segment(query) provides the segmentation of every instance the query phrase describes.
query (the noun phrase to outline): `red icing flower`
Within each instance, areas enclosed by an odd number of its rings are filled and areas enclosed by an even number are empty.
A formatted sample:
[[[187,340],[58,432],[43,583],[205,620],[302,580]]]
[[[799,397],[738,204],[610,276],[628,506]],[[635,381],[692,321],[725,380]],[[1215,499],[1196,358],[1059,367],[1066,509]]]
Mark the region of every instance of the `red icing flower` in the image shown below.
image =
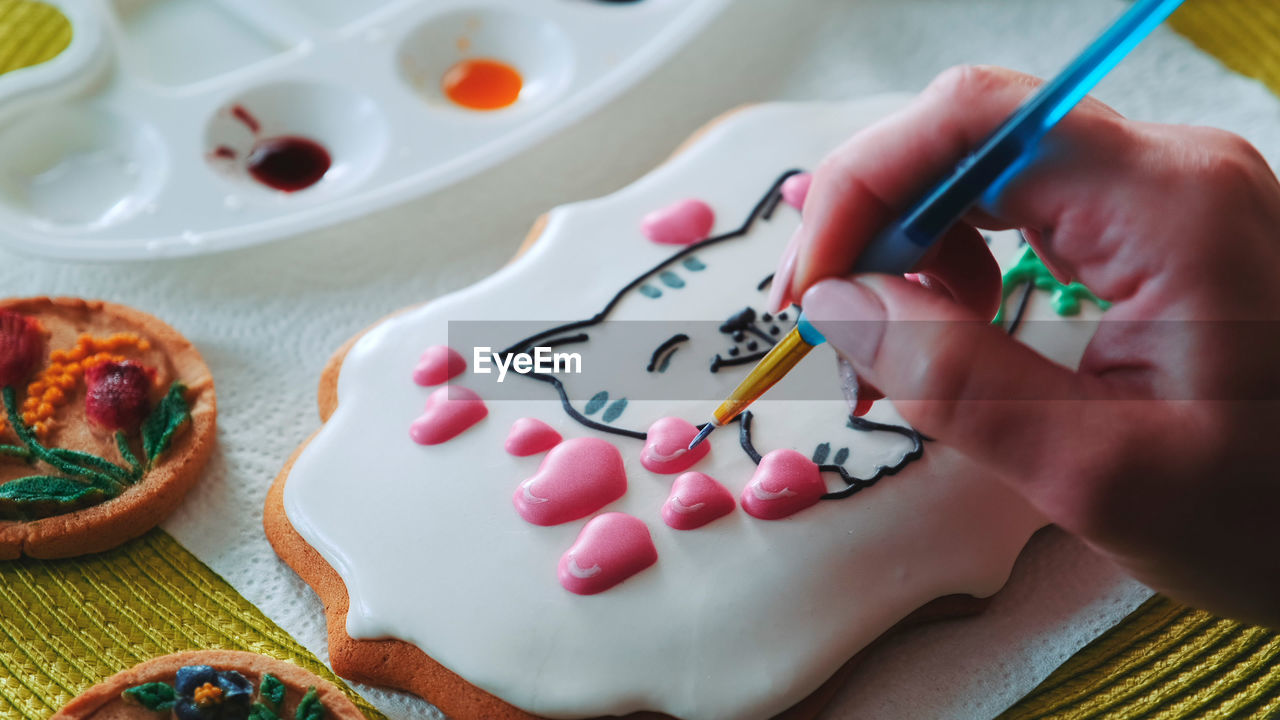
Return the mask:
[[[39,324],[35,320],[11,311],[0,311],[0,388],[14,386],[23,382],[34,371],[42,356],[43,338]]]
[[[98,364],[86,370],[85,374],[87,390],[85,410],[90,421],[109,430],[120,430],[131,432],[138,429],[150,410],[150,393],[155,374],[154,370],[132,361],[125,360],[120,362],[109,361]]]

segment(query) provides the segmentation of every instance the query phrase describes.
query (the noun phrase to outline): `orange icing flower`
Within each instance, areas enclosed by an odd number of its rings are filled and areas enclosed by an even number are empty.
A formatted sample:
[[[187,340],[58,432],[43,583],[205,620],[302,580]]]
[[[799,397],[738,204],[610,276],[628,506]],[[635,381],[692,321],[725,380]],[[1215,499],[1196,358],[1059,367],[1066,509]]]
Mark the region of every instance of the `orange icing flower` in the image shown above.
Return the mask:
[[[207,682],[194,690],[192,699],[197,706],[203,708],[218,704],[222,699],[223,692],[221,688],[211,683]]]

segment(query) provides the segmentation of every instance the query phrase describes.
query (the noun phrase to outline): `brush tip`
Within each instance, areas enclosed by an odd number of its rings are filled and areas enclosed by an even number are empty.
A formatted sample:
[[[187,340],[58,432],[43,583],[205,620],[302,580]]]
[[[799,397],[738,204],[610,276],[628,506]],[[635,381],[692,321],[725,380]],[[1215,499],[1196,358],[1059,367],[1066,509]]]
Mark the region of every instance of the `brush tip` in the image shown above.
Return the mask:
[[[704,441],[717,426],[713,423],[707,423],[700,431],[691,442],[688,447],[688,450],[692,450]]]

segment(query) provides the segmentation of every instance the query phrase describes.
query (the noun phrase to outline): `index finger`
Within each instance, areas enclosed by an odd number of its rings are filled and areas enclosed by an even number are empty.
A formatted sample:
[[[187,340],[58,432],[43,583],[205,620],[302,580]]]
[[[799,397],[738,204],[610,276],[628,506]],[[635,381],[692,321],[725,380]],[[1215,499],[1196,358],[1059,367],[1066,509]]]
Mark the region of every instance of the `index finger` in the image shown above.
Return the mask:
[[[946,71],[906,108],[857,134],[828,156],[817,170],[804,207],[796,262],[788,297],[799,298],[808,287],[825,278],[845,275],[874,235],[910,205],[920,193],[954,167],[963,156],[974,149],[1042,83],[1035,77],[1000,68],[966,66]],[[1054,226],[1065,204],[1037,200],[1029,193],[1018,193],[1018,207],[1000,208],[994,217],[976,210],[968,219],[982,226],[1050,228]],[[1087,98],[1062,121],[1061,133],[1068,136],[1108,137],[1106,156],[1121,142],[1116,123],[1120,116],[1102,103]],[[1095,182],[1100,174],[1091,159],[1071,172]]]

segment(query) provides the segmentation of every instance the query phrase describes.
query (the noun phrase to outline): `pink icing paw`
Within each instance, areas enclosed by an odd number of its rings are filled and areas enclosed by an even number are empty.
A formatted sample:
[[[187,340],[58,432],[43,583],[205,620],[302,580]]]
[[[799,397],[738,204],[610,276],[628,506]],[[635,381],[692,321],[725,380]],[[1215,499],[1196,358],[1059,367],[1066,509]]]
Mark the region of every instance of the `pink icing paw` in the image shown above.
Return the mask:
[[[685,471],[707,455],[710,449],[710,443],[704,442],[692,450],[687,449],[689,444],[697,434],[697,428],[686,420],[676,417],[664,417],[653,423],[647,431],[645,444],[641,454],[641,463],[647,469],[658,474],[673,474]]]
[[[662,517],[667,525],[678,530],[690,530],[698,528],[731,512],[736,504],[732,494],[719,482],[707,475],[699,472],[688,472],[679,476],[674,482],[669,496],[662,508]]]
[[[548,450],[561,442],[562,436],[554,429],[543,421],[533,418],[520,418],[514,422],[504,445],[506,452],[517,457],[524,457],[534,455]]]
[[[466,362],[462,355],[450,347],[443,345],[436,345],[428,348],[423,352],[413,373],[413,381],[420,386],[432,386],[441,384],[466,371]]]
[[[447,441],[457,436],[487,416],[487,407],[483,401],[474,391],[462,386],[450,386],[437,389],[428,396],[423,414],[410,425],[410,436],[414,442],[424,445],[436,445]]]
[[[603,592],[656,563],[658,555],[646,525],[637,518],[618,512],[609,512],[594,518],[585,525],[575,542],[561,558],[558,567],[559,581],[565,589],[580,595],[591,595]]]
[[[518,513],[528,522],[542,526],[552,526],[584,517],[625,495],[627,484],[622,456],[614,445],[600,438],[584,437],[570,439],[555,446],[544,458],[536,474],[520,484],[514,493],[513,502]]]
[[[642,219],[641,228],[644,235],[652,241],[661,244],[688,245],[707,238],[710,234],[714,225],[714,212],[708,204],[698,199],[686,199],[649,213]]]
[[[812,175],[808,173],[797,173],[787,178],[781,186],[780,191],[783,200],[788,204],[797,209],[802,209],[812,182]]]
[[[742,494],[741,502],[744,510],[753,517],[769,520],[785,518],[818,502],[826,490],[818,466],[811,460],[795,450],[779,448],[764,456]]]

